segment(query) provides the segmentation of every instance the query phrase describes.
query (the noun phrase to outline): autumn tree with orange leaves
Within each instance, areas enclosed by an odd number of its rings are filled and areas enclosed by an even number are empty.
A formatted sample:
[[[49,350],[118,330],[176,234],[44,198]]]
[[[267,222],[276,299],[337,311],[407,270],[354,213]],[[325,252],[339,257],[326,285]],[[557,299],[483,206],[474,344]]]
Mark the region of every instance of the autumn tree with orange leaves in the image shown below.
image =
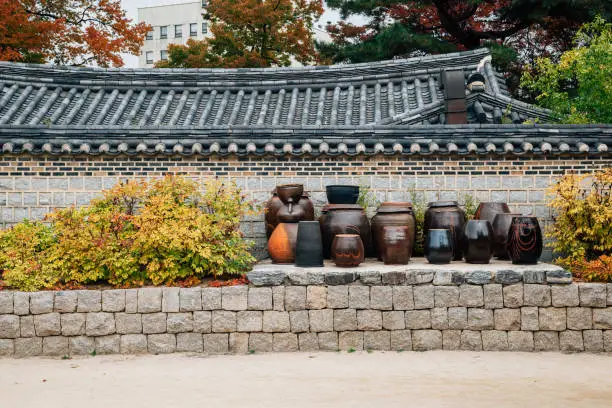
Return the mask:
[[[123,61],[119,53],[139,54],[146,34],[151,28],[145,23],[133,24],[121,7],[120,0],[0,0],[0,60],[36,63],[49,62],[62,65],[95,65],[104,67],[113,66],[123,66]]]
[[[168,45],[168,61],[159,61],[156,67],[187,68],[218,67],[228,67],[232,68],[251,67],[288,66],[294,60],[305,65],[316,63],[319,58],[314,46],[312,27],[314,22],[323,12],[322,0],[209,0],[207,8],[207,17],[211,22],[212,38],[199,41],[190,38],[186,45]]]

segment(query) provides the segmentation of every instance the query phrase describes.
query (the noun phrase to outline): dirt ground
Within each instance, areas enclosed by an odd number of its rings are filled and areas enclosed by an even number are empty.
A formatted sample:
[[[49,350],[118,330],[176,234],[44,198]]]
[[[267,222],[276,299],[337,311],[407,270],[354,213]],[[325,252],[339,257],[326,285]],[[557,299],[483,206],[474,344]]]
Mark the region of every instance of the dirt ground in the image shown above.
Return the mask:
[[[192,356],[179,354],[160,356],[101,356],[70,359],[0,359],[0,407],[113,407],[284,407],[488,407],[612,407],[612,355],[540,353],[449,352],[437,351],[421,353],[406,352],[306,353],[268,354],[237,356]]]

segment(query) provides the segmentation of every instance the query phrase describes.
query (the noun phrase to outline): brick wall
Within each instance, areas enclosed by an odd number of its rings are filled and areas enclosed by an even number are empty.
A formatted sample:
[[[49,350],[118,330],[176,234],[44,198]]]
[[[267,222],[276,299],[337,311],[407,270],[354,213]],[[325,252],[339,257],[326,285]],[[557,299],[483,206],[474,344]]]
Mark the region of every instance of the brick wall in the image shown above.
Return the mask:
[[[0,224],[7,226],[27,218],[39,219],[52,208],[85,204],[101,190],[127,178],[159,177],[165,174],[183,174],[198,180],[215,176],[232,179],[247,191],[251,198],[259,202],[267,201],[274,186],[281,183],[296,182],[304,184],[318,207],[326,202],[324,190],[326,184],[360,184],[370,186],[380,200],[410,200],[408,189],[413,188],[429,200],[442,199],[456,199],[468,192],[481,201],[506,201],[514,211],[534,213],[545,220],[551,217],[545,203],[545,189],[559,176],[571,171],[582,173],[612,166],[612,159],[597,155],[576,157],[490,156],[405,156],[285,157],[145,156],[92,156],[88,155],[54,156],[3,155],[0,161]],[[264,227],[260,217],[246,220],[243,227],[248,236],[256,240],[260,256],[265,246]]]

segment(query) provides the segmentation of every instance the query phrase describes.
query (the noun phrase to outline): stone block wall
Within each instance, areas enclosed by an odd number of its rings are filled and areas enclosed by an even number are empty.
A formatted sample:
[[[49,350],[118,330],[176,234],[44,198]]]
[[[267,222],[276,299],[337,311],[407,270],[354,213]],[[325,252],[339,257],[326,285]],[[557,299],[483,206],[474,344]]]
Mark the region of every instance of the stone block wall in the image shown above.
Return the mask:
[[[612,284],[571,283],[569,273],[557,270],[518,272],[501,268],[494,272],[476,270],[460,273],[447,270],[432,271],[420,270],[381,272],[374,269],[363,269],[359,272],[285,272],[279,270],[250,273],[252,284],[232,287],[158,288],[32,292],[0,291],[0,356],[16,357],[96,354],[117,354],[190,352],[211,354],[283,351],[348,350],[485,350],[589,352],[612,352]]]
[[[601,155],[558,156],[554,155],[542,157],[508,155],[470,156],[408,156],[404,155],[342,156],[265,157],[152,155],[127,156],[55,155],[18,155],[4,154],[0,162],[0,225],[9,226],[26,218],[40,219],[53,208],[86,204],[102,190],[128,178],[143,178],[160,177],[166,174],[180,174],[199,180],[209,177],[233,179],[255,202],[264,203],[270,196],[270,191],[279,183],[303,183],[318,207],[326,203],[325,186],[329,184],[352,184],[369,186],[381,201],[411,201],[409,189],[421,193],[429,202],[437,199],[454,200],[469,192],[479,201],[507,201],[514,211],[536,214],[545,222],[551,217],[546,204],[545,191],[557,178],[569,171],[579,173],[588,172],[612,166],[612,160]],[[261,216],[245,220],[243,227],[246,235],[256,241],[259,256],[265,256],[265,228]]]

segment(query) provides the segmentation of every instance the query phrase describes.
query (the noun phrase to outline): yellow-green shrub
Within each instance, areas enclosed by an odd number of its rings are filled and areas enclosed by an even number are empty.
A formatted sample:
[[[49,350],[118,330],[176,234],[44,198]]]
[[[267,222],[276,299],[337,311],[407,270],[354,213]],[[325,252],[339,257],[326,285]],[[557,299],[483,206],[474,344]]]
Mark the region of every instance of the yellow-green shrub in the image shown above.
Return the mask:
[[[177,281],[226,274],[240,274],[247,270],[255,260],[249,252],[251,244],[244,239],[239,229],[240,220],[253,209],[234,184],[225,184],[216,180],[206,182],[204,194],[199,191],[196,182],[179,177],[168,177],[148,183],[132,181],[116,185],[86,207],[57,210],[47,216],[52,226],[47,228],[41,224],[24,223],[2,234],[3,247],[10,249],[6,254],[18,254],[0,258],[0,266],[7,284],[18,289],[31,290],[50,287],[56,284],[83,284],[95,282],[107,282],[114,285],[139,286],[149,282],[155,284],[171,284]],[[39,251],[26,241],[33,234],[41,235],[45,245]]]
[[[247,269],[255,260],[248,251],[251,245],[244,240],[238,228],[241,217],[252,210],[234,184],[228,185],[215,181],[206,181],[204,194],[198,192],[196,183],[183,179],[164,180],[152,183],[141,212],[133,219],[138,233],[135,239],[135,246],[141,254],[141,262],[146,268],[147,275],[154,284],[167,283],[192,276],[201,277],[209,275],[238,274]]]
[[[560,254],[557,263],[583,275],[585,279],[603,279],[599,272],[591,269],[597,269],[599,265],[609,265],[609,261],[600,257],[612,254],[612,167],[602,171],[584,175],[567,174],[548,190],[553,197],[549,204],[554,210],[555,214],[553,223],[547,230],[547,236],[553,239],[552,245],[554,250]],[[591,180],[590,186],[585,187],[584,183]],[[602,261],[590,263],[597,260]]]
[[[59,278],[49,266],[47,260],[48,253],[54,244],[53,228],[38,222],[25,221],[9,229],[0,231],[0,271],[4,271],[2,277],[7,285],[27,291],[33,291],[52,287],[58,283]]]

